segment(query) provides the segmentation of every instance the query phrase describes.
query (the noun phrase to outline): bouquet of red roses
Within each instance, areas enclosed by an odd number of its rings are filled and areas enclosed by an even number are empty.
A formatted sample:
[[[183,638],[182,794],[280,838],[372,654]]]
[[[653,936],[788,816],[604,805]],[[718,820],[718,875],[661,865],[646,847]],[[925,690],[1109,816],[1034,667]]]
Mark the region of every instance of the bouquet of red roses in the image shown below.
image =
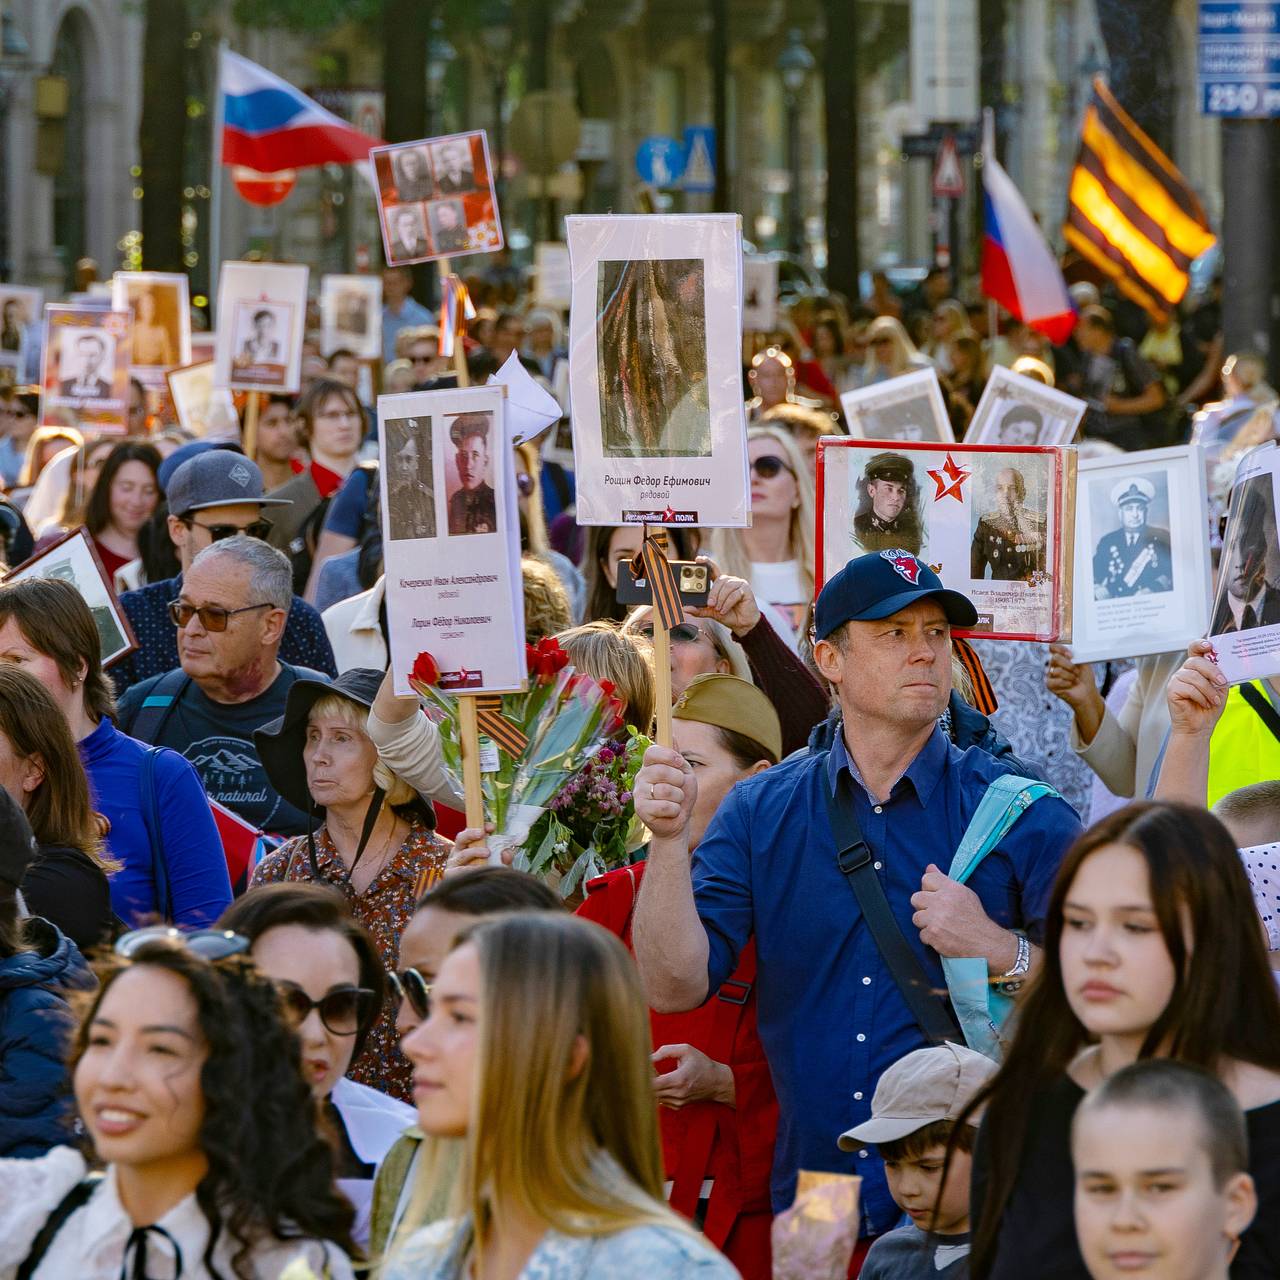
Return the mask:
[[[569,660],[555,639],[544,639],[526,650],[529,679],[526,691],[501,695],[500,713],[526,740],[524,748],[515,756],[482,735],[480,746],[485,815],[498,832],[488,843],[496,861],[502,848],[523,844],[533,824],[559,791],[620,730],[622,705],[609,681],[599,682],[569,666]],[[429,653],[421,653],[408,679],[439,731],[443,763],[459,793],[463,790],[461,751],[457,695],[439,688],[439,669]]]

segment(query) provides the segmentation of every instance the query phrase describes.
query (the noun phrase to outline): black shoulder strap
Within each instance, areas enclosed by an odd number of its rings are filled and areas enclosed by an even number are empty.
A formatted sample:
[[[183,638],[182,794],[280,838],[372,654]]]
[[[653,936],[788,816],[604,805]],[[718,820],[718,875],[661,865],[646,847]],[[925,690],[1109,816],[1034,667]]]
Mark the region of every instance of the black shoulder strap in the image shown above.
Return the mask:
[[[855,816],[850,779],[842,771],[834,797],[824,788],[830,822],[835,839],[838,865],[851,886],[880,954],[926,1039],[933,1044],[947,1042],[964,1043],[960,1029],[948,1006],[935,991],[919,959],[897,924],[874,866],[872,851],[863,838]]]
[[[1256,713],[1276,739],[1280,741],[1280,716],[1265,694],[1252,683],[1245,683],[1240,686],[1241,695],[1244,700]]]
[[[30,1280],[43,1259],[58,1232],[70,1216],[85,1204],[102,1178],[102,1174],[92,1174],[73,1186],[52,1210],[37,1235],[27,1255],[15,1273],[15,1280]]]
[[[160,677],[128,722],[119,726],[121,731],[143,742],[155,744],[177,704],[181,699],[192,679],[179,666]]]

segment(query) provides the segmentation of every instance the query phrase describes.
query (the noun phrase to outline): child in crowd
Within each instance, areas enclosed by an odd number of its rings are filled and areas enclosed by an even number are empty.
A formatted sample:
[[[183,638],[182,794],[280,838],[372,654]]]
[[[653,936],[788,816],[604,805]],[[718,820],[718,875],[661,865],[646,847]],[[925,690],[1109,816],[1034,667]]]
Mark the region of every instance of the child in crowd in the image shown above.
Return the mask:
[[[1092,1280],[1116,1280],[1137,1274],[1149,1280],[1226,1280],[1241,1236],[1257,1212],[1257,1195],[1248,1168],[1246,1120],[1233,1093],[1215,1077],[1186,1064],[1166,1059],[1145,1059],[1120,1070],[1086,1096],[1073,1119],[1072,1150],[1075,1169],[1075,1218],[1079,1244]]]
[[[1222,797],[1213,808],[1213,812],[1227,828],[1238,847],[1253,890],[1255,902],[1265,931],[1269,962],[1273,970],[1280,970],[1280,781],[1270,780],[1242,787]]]
[[[882,1076],[873,1095],[871,1119],[839,1136],[839,1148],[850,1152],[873,1143],[884,1162],[890,1195],[913,1221],[884,1235],[872,1245],[860,1273],[862,1280],[964,1280],[968,1276],[970,1163],[980,1115],[973,1116],[954,1137],[955,1149],[949,1170],[944,1171],[957,1117],[996,1071],[996,1063],[965,1047],[949,1043],[913,1052],[892,1065]]]

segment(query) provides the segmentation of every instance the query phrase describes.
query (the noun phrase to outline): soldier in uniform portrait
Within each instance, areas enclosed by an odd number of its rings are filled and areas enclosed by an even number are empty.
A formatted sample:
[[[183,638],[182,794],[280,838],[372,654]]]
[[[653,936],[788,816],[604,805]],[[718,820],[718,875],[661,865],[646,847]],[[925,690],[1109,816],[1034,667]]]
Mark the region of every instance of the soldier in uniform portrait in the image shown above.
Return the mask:
[[[900,454],[886,452],[874,456],[867,462],[860,485],[860,502],[853,519],[853,539],[863,550],[871,552],[901,547],[917,556],[923,544],[923,529],[919,509],[919,492],[910,460]]]
[[[448,530],[450,535],[491,533],[497,530],[495,491],[486,481],[490,455],[489,440],[491,417],[488,413],[467,413],[458,415],[450,428],[450,438],[456,450],[456,468],[460,487],[450,495],[448,505]]]
[[[1098,541],[1093,558],[1093,579],[1095,599],[1101,600],[1172,591],[1173,573],[1170,536],[1168,530],[1147,526],[1149,506],[1155,498],[1155,487],[1149,480],[1139,477],[1122,480],[1113,486],[1110,497],[1118,512],[1120,528],[1107,533]]]
[[[1037,444],[1044,427],[1043,416],[1035,407],[1023,404],[1014,404],[1005,414],[998,427],[993,442],[1013,446],[1032,446]]]
[[[971,545],[971,578],[977,581],[987,577],[999,581],[1027,581],[1046,567],[1046,517],[1025,505],[1026,485],[1023,475],[1015,468],[1005,468],[996,474],[996,508],[980,516]]]
[[[385,423],[388,459],[388,490],[390,537],[398,540],[436,537],[436,519],[430,448],[430,419],[391,419]]]

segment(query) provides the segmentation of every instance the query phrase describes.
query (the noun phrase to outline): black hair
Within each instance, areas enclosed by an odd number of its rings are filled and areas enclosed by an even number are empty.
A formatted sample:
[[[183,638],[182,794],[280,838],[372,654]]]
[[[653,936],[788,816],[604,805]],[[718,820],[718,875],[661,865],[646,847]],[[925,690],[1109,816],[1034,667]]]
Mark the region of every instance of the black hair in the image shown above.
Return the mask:
[[[564,903],[547,885],[529,874],[503,866],[485,866],[464,871],[439,882],[419,899],[416,910],[430,907],[456,914],[478,917],[513,911],[563,911]]]
[[[123,466],[132,461],[142,462],[150,471],[158,495],[162,491],[157,477],[162,458],[152,444],[139,441],[124,441],[114,447],[105,459],[87,503],[84,524],[90,534],[96,536],[106,528],[110,518],[110,490],[116,476]]]
[[[876,1149],[882,1160],[890,1163],[918,1160],[935,1147],[952,1148],[967,1153],[972,1153],[977,1135],[977,1128],[970,1124],[959,1124],[949,1119],[941,1119],[925,1125],[902,1138],[876,1144]]]
[[[331,352],[327,358],[327,364],[330,370],[338,359],[346,358],[359,360],[357,354],[353,351],[347,348],[339,348]]]
[[[211,1230],[202,1262],[211,1276],[220,1277],[213,1255],[224,1230],[232,1240],[231,1268],[237,1280],[250,1280],[258,1274],[251,1253],[265,1238],[329,1240],[348,1253],[355,1252],[350,1236],[355,1213],[349,1201],[334,1188],[334,1159],[331,1147],[317,1131],[314,1102],[302,1073],[299,1041],[284,1017],[278,992],[247,958],[238,956],[210,964],[185,947],[159,942],[144,946],[128,963],[113,957],[98,967],[100,984],[82,1018],[71,1051],[71,1071],[87,1050],[91,1024],[107,992],[124,972],[143,966],[161,969],[185,981],[195,999],[199,1026],[209,1050],[199,1077],[205,1106],[197,1142],[209,1165],[194,1194]]]
[[[761,760],[767,760],[771,765],[779,763],[773,751],[749,736],[722,726],[711,726],[716,729],[720,744],[733,758],[740,769],[747,769]]]

